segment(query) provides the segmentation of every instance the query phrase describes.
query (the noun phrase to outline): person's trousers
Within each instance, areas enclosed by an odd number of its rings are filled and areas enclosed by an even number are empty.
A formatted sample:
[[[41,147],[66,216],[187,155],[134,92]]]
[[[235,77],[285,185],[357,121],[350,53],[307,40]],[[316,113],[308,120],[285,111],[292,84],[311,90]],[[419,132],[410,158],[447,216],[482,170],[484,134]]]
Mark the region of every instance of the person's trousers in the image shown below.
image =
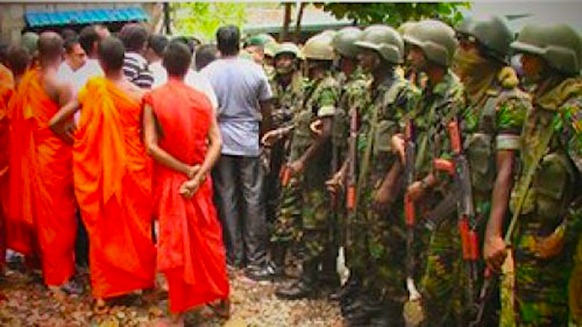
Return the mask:
[[[251,266],[262,266],[266,261],[266,253],[267,229],[263,191],[263,182],[264,176],[259,157],[230,156],[222,154],[213,171],[213,178],[215,193],[215,201],[222,225],[227,254],[227,261],[230,266],[243,266],[247,264]]]

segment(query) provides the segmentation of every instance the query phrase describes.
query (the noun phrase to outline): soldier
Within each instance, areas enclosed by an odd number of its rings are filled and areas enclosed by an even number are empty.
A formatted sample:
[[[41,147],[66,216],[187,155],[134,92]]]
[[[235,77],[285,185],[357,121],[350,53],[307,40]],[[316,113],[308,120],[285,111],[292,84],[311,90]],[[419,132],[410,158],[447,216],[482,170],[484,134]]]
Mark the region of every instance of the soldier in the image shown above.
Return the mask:
[[[527,25],[521,31],[516,41],[510,46],[520,53],[525,76],[535,83],[533,107],[527,114],[522,133],[521,169],[511,195],[509,207],[518,222],[513,240],[516,265],[516,286],[517,324],[524,326],[565,326],[568,322],[568,284],[573,264],[572,257],[575,247],[574,241],[580,234],[579,201],[575,201],[580,195],[582,160],[582,81],[580,75],[582,42],[579,35],[568,25],[541,26]],[[488,263],[498,268],[505,255],[505,249],[501,246],[495,246],[488,257]],[[570,215],[571,211],[578,211],[578,215]]]
[[[402,206],[392,206],[399,181],[395,165],[399,165],[397,156],[390,149],[390,138],[401,130],[401,122],[413,111],[419,99],[420,93],[397,72],[397,66],[403,62],[404,50],[404,43],[397,31],[388,26],[374,25],[366,28],[360,41],[354,43],[362,50],[358,57],[364,71],[371,74],[372,78],[367,89],[368,96],[361,99],[352,109],[357,112],[359,123],[356,146],[357,152],[355,160],[357,175],[355,214],[350,222],[350,233],[358,236],[350,240],[349,259],[352,279],[361,283],[361,290],[357,292],[353,301],[344,301],[344,313],[349,325],[360,326],[383,326],[402,325],[401,314],[404,295],[404,276],[405,234],[403,221],[400,216]]]
[[[301,218],[301,192],[298,185],[298,179],[293,178],[291,183],[282,186],[279,177],[282,166],[287,157],[290,139],[283,136],[288,135],[293,125],[293,118],[303,97],[304,80],[300,71],[298,57],[299,49],[295,44],[287,42],[281,44],[275,53],[275,74],[271,81],[271,86],[273,93],[273,123],[276,129],[266,133],[262,141],[263,145],[270,149],[270,165],[267,180],[266,193],[268,217],[275,220],[271,240],[273,244],[271,255],[271,265],[276,276],[284,274],[285,258],[288,246],[299,240],[299,231],[298,224]]]
[[[305,95],[300,111],[294,118],[294,125],[293,140],[290,151],[290,162],[288,166],[292,174],[302,179],[302,240],[305,252],[302,262],[303,269],[300,279],[288,286],[279,288],[276,292],[277,296],[286,299],[295,299],[313,296],[316,290],[316,281],[324,250],[329,244],[328,230],[329,226],[329,196],[326,190],[325,182],[330,176],[330,140],[333,121],[339,98],[340,86],[332,77],[330,71],[334,55],[330,37],[316,36],[307,41],[303,49],[310,83],[306,86]],[[322,119],[322,133],[314,137],[309,125],[316,119]]]
[[[360,40],[363,33],[358,27],[346,27],[337,32],[333,38],[333,46],[336,53],[336,60],[339,70],[337,74],[337,79],[343,81],[339,104],[334,121],[332,135],[332,161],[331,166],[332,172],[341,171],[336,178],[346,177],[347,161],[342,160],[347,156],[347,142],[350,122],[348,116],[348,112],[355,102],[366,96],[367,79],[358,63],[357,56],[361,50],[354,44]],[[333,223],[330,232],[334,242],[331,247],[327,248],[324,261],[323,273],[320,278],[332,291],[340,285],[336,271],[338,252],[338,246],[344,239],[346,213],[345,208],[345,198],[342,193],[336,192],[332,196]],[[332,299],[339,299],[340,294],[336,292],[330,294]],[[332,179],[331,184],[338,184]]]
[[[484,237],[486,259],[492,247],[500,246],[505,247],[502,238],[502,222],[507,210],[514,174],[515,153],[519,148],[519,136],[526,113],[531,106],[530,97],[518,89],[518,79],[516,74],[508,64],[510,45],[513,38],[505,19],[497,16],[465,19],[457,31],[457,38],[460,44],[455,56],[456,71],[464,84],[468,97],[468,108],[463,117],[466,151],[471,170],[472,193],[475,212],[474,222],[481,236],[486,224],[490,223],[493,234]],[[488,320],[480,322],[486,326],[498,324],[496,312],[499,308],[498,296],[489,296],[493,303],[478,303],[488,309],[482,316]],[[475,280],[473,285],[478,286],[479,282]],[[492,294],[498,294],[497,290],[493,290]]]
[[[404,37],[408,47],[407,59],[416,71],[425,73],[428,79],[423,96],[414,120],[416,127],[416,171],[417,179],[408,186],[406,196],[416,204],[420,212],[425,213],[435,209],[450,191],[450,179],[444,174],[434,169],[433,160],[440,158],[450,158],[449,149],[449,140],[446,126],[465,107],[465,96],[463,87],[459,79],[450,69],[457,44],[454,30],[443,22],[432,20],[423,20],[414,25]],[[428,325],[440,326],[453,324],[455,320],[460,318],[462,301],[458,287],[460,281],[456,277],[455,271],[459,269],[461,254],[459,235],[457,228],[454,206],[451,211],[441,215],[442,221],[431,236],[430,243],[426,252],[426,270],[421,281],[421,301],[417,301],[416,296],[413,296],[415,288],[410,287],[410,300],[405,307],[405,318],[410,324],[422,320],[423,316],[417,310],[421,302]],[[398,136],[393,139],[393,147],[401,156],[404,162],[403,136]]]

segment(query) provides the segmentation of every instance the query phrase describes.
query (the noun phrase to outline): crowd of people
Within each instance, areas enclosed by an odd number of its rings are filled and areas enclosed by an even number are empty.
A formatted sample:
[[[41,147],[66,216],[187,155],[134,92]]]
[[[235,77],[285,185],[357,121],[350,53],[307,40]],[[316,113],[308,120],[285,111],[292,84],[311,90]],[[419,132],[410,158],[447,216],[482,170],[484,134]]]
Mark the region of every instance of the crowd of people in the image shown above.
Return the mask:
[[[229,273],[256,281],[277,282],[276,296],[284,300],[323,297],[339,303],[346,326],[577,326],[582,324],[582,253],[580,192],[582,185],[582,37],[568,25],[526,26],[515,36],[502,16],[467,17],[455,28],[435,19],[408,22],[396,28],[382,24],[320,32],[300,46],[261,34],[242,39],[238,27],[230,25],[217,29],[216,44],[201,44],[190,38],[150,34],[144,25],[129,23],[114,35],[98,24],[75,31],[24,33],[21,44],[0,46],[0,203],[0,268],[5,267],[6,250],[23,255],[27,270],[41,269],[45,286],[58,297],[85,292],[74,277],[79,267],[88,266],[95,311],[104,310],[110,298],[167,288],[172,325],[184,325],[184,313],[204,305],[225,318],[229,313]],[[155,285],[157,271],[165,276],[165,285]],[[287,280],[289,270],[299,270],[299,278]]]

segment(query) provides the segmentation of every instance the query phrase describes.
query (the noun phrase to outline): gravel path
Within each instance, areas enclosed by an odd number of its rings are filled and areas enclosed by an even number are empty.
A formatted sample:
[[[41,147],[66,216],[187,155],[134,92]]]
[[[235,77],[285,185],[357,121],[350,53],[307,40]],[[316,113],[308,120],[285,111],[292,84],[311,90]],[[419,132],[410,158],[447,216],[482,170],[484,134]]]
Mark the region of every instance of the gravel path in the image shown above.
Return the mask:
[[[159,294],[151,295],[156,300],[135,296],[111,303],[108,313],[99,315],[92,313],[91,298],[88,292],[79,297],[70,297],[64,300],[58,300],[51,296],[38,277],[32,278],[16,271],[9,271],[5,277],[0,280],[0,326],[37,326],[41,327],[78,326],[116,327],[121,326],[151,326],[152,322],[167,316],[167,297]],[[257,283],[247,279],[239,273],[234,273],[231,277],[231,289],[232,315],[228,321],[220,320],[208,316],[208,309],[187,315],[187,326],[212,327],[216,326],[235,327],[285,327],[290,326],[313,327],[337,327],[342,325],[338,305],[323,299],[288,301],[279,300],[274,294],[275,288],[281,283]]]

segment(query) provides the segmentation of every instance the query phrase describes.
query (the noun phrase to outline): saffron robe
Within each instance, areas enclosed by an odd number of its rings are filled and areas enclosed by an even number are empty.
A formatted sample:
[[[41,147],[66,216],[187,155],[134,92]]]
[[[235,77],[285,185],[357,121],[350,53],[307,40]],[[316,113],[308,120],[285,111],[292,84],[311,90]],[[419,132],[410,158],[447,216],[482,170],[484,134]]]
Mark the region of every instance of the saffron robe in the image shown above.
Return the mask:
[[[72,161],[72,147],[56,136],[49,128],[49,121],[59,109],[59,105],[52,100],[44,89],[41,70],[37,67],[26,72],[9,104],[11,113],[10,174],[10,198],[8,211],[9,227],[7,233],[8,247],[28,255],[34,255],[36,246],[40,249],[44,282],[50,286],[58,286],[69,280],[74,275],[74,249],[77,227],[75,215],[75,202],[73,188]],[[36,233],[31,237],[31,230]]]
[[[123,295],[137,290],[153,288],[155,271],[155,249],[151,235],[152,221],[151,161],[147,155],[141,136],[142,127],[141,123],[142,109],[141,103],[130,97],[114,84],[103,77],[96,77],[90,80],[78,95],[82,107],[80,120],[74,138],[73,163],[75,192],[89,239],[90,278],[93,297],[103,299]]]
[[[8,107],[8,103],[13,92],[14,84],[12,73],[4,65],[0,64],[0,272],[5,265],[6,243],[5,223],[7,210],[9,184],[8,186],[9,158],[9,128]]]
[[[225,250],[222,239],[222,233],[213,202],[211,177],[209,175],[191,199],[187,199],[179,194],[179,188],[187,179],[186,175],[155,162],[154,167],[154,180],[155,212],[159,222],[158,253],[157,269],[165,274],[169,287],[170,312],[183,312],[189,309],[215,300],[229,298],[229,285],[226,267]],[[181,81],[170,79],[168,83],[146,95],[145,102],[151,105],[163,134],[158,141],[161,148],[177,159],[191,165],[203,163],[207,149],[207,137],[213,111],[210,103],[205,95],[187,86]]]

